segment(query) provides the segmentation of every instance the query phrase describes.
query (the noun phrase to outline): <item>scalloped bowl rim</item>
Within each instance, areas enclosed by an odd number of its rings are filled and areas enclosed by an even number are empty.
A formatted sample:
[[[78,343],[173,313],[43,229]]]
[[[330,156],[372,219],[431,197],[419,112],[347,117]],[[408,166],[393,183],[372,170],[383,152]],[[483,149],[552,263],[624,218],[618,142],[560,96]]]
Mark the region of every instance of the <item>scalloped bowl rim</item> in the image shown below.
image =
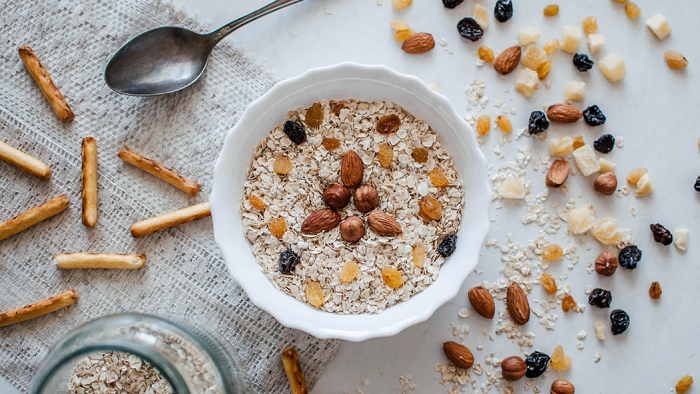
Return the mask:
[[[244,290],[254,304],[269,313],[285,326],[302,330],[319,338],[337,338],[352,341],[361,341],[372,338],[395,335],[406,328],[426,320],[441,306],[455,297],[467,277],[477,265],[481,246],[488,232],[491,191],[488,182],[485,156],[477,146],[472,129],[457,113],[447,98],[434,91],[417,77],[399,73],[382,65],[363,65],[346,62],[330,66],[311,69],[298,76],[279,82],[261,97],[249,105],[238,122],[228,133],[214,169],[213,186],[210,200],[215,240],[224,257],[229,273]],[[363,314],[347,315],[320,311],[276,289],[262,271],[251,250],[250,244],[243,232],[239,207],[246,175],[254,149],[272,128],[284,121],[289,110],[309,105],[319,100],[346,99],[393,101],[432,126],[451,155],[465,188],[465,202],[456,251],[442,266],[437,280],[421,292],[376,314]]]

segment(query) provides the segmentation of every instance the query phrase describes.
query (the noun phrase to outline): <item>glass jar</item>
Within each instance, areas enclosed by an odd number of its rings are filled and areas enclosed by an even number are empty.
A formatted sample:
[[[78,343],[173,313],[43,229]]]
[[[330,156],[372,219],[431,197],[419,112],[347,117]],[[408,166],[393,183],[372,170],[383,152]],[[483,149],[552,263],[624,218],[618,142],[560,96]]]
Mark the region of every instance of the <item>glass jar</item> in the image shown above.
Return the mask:
[[[158,373],[169,383],[173,393],[180,394],[236,394],[245,393],[248,386],[246,377],[230,344],[223,338],[202,328],[187,322],[174,323],[156,316],[133,313],[126,313],[101,317],[84,324],[73,331],[56,344],[43,361],[33,381],[31,390],[32,394],[66,394],[69,383],[80,360],[87,356],[102,352],[122,352],[134,355],[155,367]]]

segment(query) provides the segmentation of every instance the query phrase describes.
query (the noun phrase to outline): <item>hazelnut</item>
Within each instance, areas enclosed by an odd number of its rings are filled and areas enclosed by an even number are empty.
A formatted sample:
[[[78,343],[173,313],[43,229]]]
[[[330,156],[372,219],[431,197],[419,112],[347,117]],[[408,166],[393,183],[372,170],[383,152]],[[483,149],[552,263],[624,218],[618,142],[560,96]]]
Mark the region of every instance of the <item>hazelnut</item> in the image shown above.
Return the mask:
[[[575,389],[574,385],[570,382],[565,380],[559,379],[552,382],[550,390],[550,394],[575,394]]]
[[[351,242],[355,242],[364,236],[365,232],[365,228],[363,220],[358,216],[350,216],[343,220],[340,224],[339,228],[341,237],[346,241]]]
[[[342,209],[348,204],[350,199],[350,195],[347,189],[343,186],[339,184],[334,184],[325,191],[324,192],[322,197],[324,202],[330,207],[336,209]]]
[[[502,360],[501,365],[502,375],[505,380],[510,381],[516,381],[522,378],[525,374],[527,369],[527,365],[521,357],[515,356],[511,356]]]
[[[613,172],[607,172],[602,174],[601,174],[595,179],[594,183],[594,187],[596,191],[602,194],[607,195],[612,195],[616,191],[617,187],[617,178]]]
[[[369,185],[363,185],[357,188],[354,194],[354,201],[356,208],[362,212],[367,212],[371,210],[377,206],[379,202],[379,198],[377,190],[373,187]]]
[[[612,253],[608,252],[604,252],[599,254],[595,261],[595,271],[599,274],[605,276],[612,276],[615,272],[618,267],[618,259],[616,255]]]

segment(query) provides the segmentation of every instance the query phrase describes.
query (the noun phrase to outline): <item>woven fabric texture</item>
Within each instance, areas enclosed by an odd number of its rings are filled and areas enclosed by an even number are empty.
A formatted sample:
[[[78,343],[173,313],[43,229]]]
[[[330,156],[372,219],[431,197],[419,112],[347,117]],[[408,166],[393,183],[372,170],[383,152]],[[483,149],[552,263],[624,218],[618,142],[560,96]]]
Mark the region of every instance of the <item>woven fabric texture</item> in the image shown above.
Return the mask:
[[[279,357],[282,348],[296,346],[308,381],[312,386],[338,348],[338,341],[320,340],[301,332],[283,327],[268,314],[255,307],[229,276],[212,236],[212,224],[209,218],[134,240],[128,227],[136,221],[208,200],[211,189],[213,166],[226,133],[239,118],[248,104],[268,90],[275,80],[255,62],[225,42],[215,49],[207,72],[196,85],[180,93],[156,98],[134,98],[112,93],[103,81],[103,70],[110,56],[126,41],[140,32],[163,25],[180,25],[202,32],[196,22],[160,3],[143,0],[98,1],[84,0],[50,0],[44,1],[0,0],[3,38],[0,49],[0,140],[47,163],[54,173],[49,181],[41,180],[0,161],[0,222],[63,193],[71,197],[70,209],[0,243],[0,310],[8,310],[51,296],[69,288],[76,288],[81,300],[67,309],[30,321],[0,329],[0,374],[24,392],[28,391],[34,373],[51,346],[75,326],[99,316],[126,311],[181,316],[204,323],[228,339],[236,349],[256,393],[279,393],[289,390]],[[148,261],[143,269],[131,271],[79,270],[59,271],[53,264],[53,255],[66,252],[146,253]],[[17,48],[23,45],[31,45],[76,114],[74,122],[63,124],[55,115],[19,59]],[[81,140],[88,135],[96,137],[98,149],[98,225],[91,230],[81,224]],[[195,198],[121,161],[116,154],[125,145],[168,166],[203,185]]]

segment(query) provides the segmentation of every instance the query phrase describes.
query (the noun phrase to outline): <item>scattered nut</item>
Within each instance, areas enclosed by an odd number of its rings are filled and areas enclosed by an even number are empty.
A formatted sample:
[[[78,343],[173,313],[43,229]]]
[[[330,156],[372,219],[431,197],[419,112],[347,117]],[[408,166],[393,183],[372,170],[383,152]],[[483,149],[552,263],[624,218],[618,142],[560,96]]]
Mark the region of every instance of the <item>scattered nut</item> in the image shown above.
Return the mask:
[[[570,382],[565,380],[559,379],[552,382],[550,390],[550,394],[575,394],[575,389],[574,385]]]
[[[602,194],[607,195],[612,195],[616,191],[617,187],[617,178],[613,172],[606,172],[601,174],[595,179],[594,183],[594,187],[596,191]]]
[[[346,241],[351,242],[356,242],[364,236],[365,232],[365,228],[364,223],[360,217],[356,216],[349,216],[341,222],[339,228],[341,237]]]
[[[476,312],[480,315],[488,319],[493,319],[495,312],[495,304],[492,296],[488,290],[482,286],[472,287],[468,292],[468,298],[470,303]]]
[[[570,170],[570,165],[568,161],[561,159],[556,159],[551,165],[546,175],[545,182],[546,187],[559,187],[563,185],[566,181],[568,177]]]
[[[503,75],[506,75],[515,70],[520,61],[521,55],[521,50],[520,46],[516,45],[506,49],[497,56],[493,64],[494,70]]]
[[[619,264],[617,256],[615,254],[608,252],[603,252],[596,258],[595,263],[595,270],[599,275],[608,276],[612,276],[617,269]]]
[[[472,352],[468,348],[463,345],[453,341],[449,341],[443,343],[443,350],[448,359],[456,366],[460,368],[466,369],[471,368],[474,362],[474,358]]]
[[[510,356],[502,360],[501,364],[502,376],[505,380],[510,381],[516,381],[522,378],[525,374],[527,370],[527,365],[521,357],[515,356]]]
[[[356,189],[354,196],[354,203],[358,210],[362,212],[368,212],[375,208],[379,203],[379,196],[377,190],[373,187],[369,185],[363,185]]]
[[[422,54],[427,52],[431,50],[435,47],[435,42],[433,37],[430,33],[422,32],[423,33],[418,33],[405,40],[401,48],[405,52],[411,54]]]
[[[548,119],[553,122],[566,123],[572,123],[576,122],[583,117],[582,112],[576,108],[568,104],[554,104],[549,107],[546,114]]]
[[[529,321],[530,315],[530,307],[525,293],[519,285],[515,283],[511,283],[507,289],[506,298],[506,304],[508,312],[515,323],[519,325],[524,325]]]

